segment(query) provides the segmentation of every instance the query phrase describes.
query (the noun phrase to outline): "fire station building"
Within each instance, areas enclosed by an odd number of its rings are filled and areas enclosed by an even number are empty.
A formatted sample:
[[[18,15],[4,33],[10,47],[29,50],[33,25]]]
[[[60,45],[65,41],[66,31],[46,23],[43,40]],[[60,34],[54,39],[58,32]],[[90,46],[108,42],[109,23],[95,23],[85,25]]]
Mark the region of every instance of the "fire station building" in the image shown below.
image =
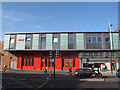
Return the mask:
[[[10,58],[10,69],[35,69],[44,70],[47,66],[48,68],[48,70],[54,70],[54,63],[55,65],[55,69],[58,70],[68,70],[71,66],[73,70],[84,67],[89,67],[89,68],[93,65],[95,65],[95,67],[101,67],[101,70],[107,69],[105,70],[111,70],[111,64],[112,66],[112,70],[116,70],[119,68],[119,64],[120,44],[120,35],[118,31],[114,31],[116,32],[111,32],[111,37],[109,32],[36,32],[30,33],[32,32],[24,33],[5,33],[4,48],[4,50],[9,52],[13,55]],[[50,55],[53,55],[51,59],[50,56]],[[56,52],[56,56],[55,54]],[[54,61],[55,59],[55,63]]]

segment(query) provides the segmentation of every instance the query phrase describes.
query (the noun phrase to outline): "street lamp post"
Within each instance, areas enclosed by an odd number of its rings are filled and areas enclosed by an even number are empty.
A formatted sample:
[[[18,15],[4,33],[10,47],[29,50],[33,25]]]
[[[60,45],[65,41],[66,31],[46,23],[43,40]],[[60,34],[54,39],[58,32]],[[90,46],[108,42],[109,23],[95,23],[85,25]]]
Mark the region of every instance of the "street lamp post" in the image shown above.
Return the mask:
[[[110,57],[111,69],[111,74],[113,74],[112,65],[112,56],[111,52],[113,48],[112,42],[112,38],[111,29],[112,23],[111,26],[109,21],[109,30],[110,42]]]
[[[56,54],[55,56],[56,52],[55,54],[55,48],[54,51],[54,79],[55,77],[55,60]]]

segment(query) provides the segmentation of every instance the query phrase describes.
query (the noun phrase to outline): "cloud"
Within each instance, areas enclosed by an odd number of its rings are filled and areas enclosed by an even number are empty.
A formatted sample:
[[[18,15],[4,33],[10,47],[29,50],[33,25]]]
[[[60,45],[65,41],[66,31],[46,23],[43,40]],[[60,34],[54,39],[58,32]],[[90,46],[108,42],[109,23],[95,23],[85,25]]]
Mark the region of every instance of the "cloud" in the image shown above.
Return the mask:
[[[3,11],[3,17],[4,15],[3,19],[11,20],[15,22],[24,21],[31,21],[29,22],[40,20],[46,20],[44,19],[48,20],[46,19],[50,20],[48,19],[53,19],[53,17],[48,15],[49,16],[40,16],[36,15],[23,11],[20,12],[20,11],[6,10]]]
[[[38,25],[32,25],[33,28],[39,28],[37,29],[44,28],[42,26]]]
[[[22,21],[22,19],[17,17],[11,16],[3,16],[4,19],[13,21],[14,22],[18,22]]]

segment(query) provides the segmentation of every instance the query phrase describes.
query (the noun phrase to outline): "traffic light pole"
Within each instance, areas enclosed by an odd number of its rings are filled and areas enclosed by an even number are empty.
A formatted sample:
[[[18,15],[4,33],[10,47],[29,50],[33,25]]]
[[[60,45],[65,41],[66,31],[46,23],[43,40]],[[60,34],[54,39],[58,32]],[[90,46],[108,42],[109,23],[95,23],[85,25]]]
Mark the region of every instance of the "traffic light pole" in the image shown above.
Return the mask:
[[[55,59],[61,57],[59,55],[59,51],[58,51],[54,49],[54,51],[50,51],[49,56],[50,58],[54,58],[54,79],[55,77]],[[53,52],[53,53],[52,54],[52,52]]]

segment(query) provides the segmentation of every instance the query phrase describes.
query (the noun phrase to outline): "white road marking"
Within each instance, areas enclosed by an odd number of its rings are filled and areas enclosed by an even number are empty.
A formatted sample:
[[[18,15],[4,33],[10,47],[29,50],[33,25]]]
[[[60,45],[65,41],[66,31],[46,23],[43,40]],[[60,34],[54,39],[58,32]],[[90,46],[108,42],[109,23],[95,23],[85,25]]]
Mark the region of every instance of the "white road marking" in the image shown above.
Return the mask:
[[[26,84],[14,79],[15,78],[11,78],[12,80],[18,82],[16,83],[20,83],[20,84],[25,86],[29,88],[34,88]]]
[[[49,80],[47,80],[47,81],[43,83],[43,84],[38,87],[38,88],[42,88]]]

